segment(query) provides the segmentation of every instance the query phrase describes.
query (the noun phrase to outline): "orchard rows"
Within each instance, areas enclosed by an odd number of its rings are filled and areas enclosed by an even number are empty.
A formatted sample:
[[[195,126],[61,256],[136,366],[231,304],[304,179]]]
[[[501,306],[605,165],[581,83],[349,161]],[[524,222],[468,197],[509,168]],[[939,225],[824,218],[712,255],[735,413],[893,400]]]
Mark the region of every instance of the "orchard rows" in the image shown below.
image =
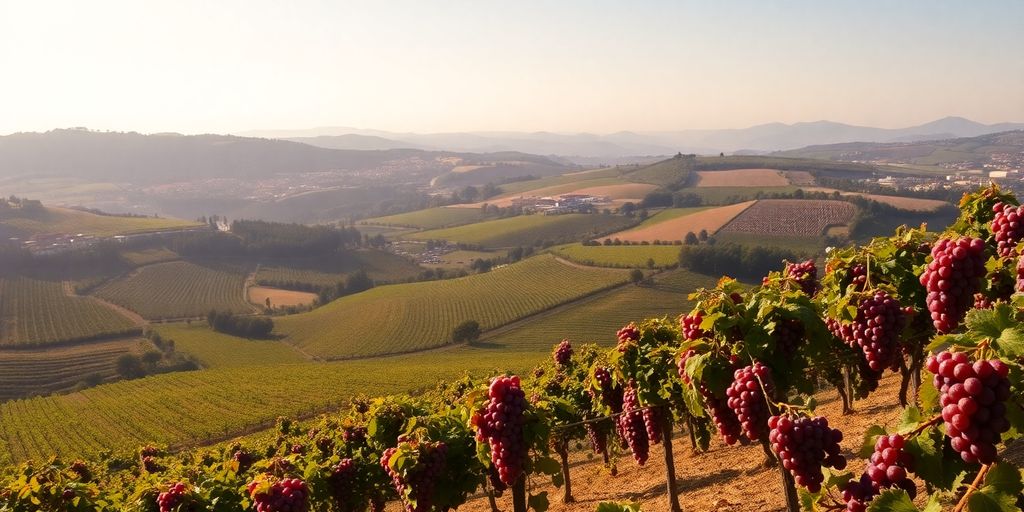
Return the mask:
[[[1024,278],[1016,200],[994,186],[964,197],[958,221],[942,234],[903,228],[890,237],[829,252],[821,273],[816,262],[789,263],[750,290],[730,278],[690,295],[695,307],[676,319],[660,318],[629,324],[615,333],[616,346],[607,350],[563,341],[555,346],[551,358],[525,376],[500,375],[482,382],[466,377],[423,395],[353,400],[351,410],[305,428],[280,419],[275,435],[265,443],[170,455],[146,446],[133,457],[69,464],[60,460],[24,465],[8,476],[0,492],[0,510],[67,510],[380,511],[388,500],[400,500],[407,512],[445,511],[457,508],[477,491],[491,500],[510,491],[515,512],[546,509],[547,493],[526,493],[542,477],[562,489],[561,501],[573,501],[567,453],[570,441],[585,441],[615,473],[616,453],[628,451],[636,464],[644,467],[655,453],[665,457],[665,479],[670,508],[679,511],[672,446],[673,425],[684,425],[694,446],[705,450],[715,434],[727,444],[761,445],[765,463],[779,471],[780,492],[790,510],[848,511],[981,510],[1020,510],[1021,470],[1001,457],[1001,449],[1024,430],[1022,359],[1024,355]],[[849,412],[889,373],[900,374],[902,421],[892,430],[874,425],[865,432],[841,432],[836,422],[815,413],[813,393],[832,386]],[[865,464],[849,462],[850,451],[868,460]]]

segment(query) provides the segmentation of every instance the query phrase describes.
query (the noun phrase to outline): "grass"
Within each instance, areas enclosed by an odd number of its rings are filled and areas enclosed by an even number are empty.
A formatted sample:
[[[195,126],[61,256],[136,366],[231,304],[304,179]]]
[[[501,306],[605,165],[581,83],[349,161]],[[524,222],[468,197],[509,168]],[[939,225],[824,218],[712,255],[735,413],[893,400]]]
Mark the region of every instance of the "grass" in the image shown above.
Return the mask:
[[[616,215],[589,214],[544,215],[536,214],[501,219],[452,228],[424,231],[410,235],[408,238],[422,240],[442,240],[491,248],[499,248],[534,245],[539,241],[570,242],[594,237],[626,228],[636,222],[634,219]]]
[[[65,346],[34,349],[0,350],[0,401],[33,396],[37,396],[72,390],[84,381],[94,379],[99,383],[116,377],[116,358],[127,353],[140,354],[155,347],[143,339],[118,339]]]
[[[79,341],[117,333],[125,333],[135,329],[134,322],[93,299],[66,295],[63,284],[58,281],[43,281],[20,277],[0,278],[0,346],[34,346],[73,341]]]
[[[645,166],[628,174],[628,179],[635,182],[646,183],[667,187],[676,186],[684,184],[689,180],[693,169],[693,162],[688,159],[682,158],[673,158]]]
[[[593,268],[583,268],[558,262],[552,255],[542,255],[484,273],[457,279],[378,287],[362,293],[344,297],[311,312],[276,319],[276,331],[307,352],[326,359],[399,353],[440,346],[448,343],[454,327],[464,321],[477,320],[485,331],[626,281],[627,273],[623,271]]]
[[[141,217],[127,217],[100,215],[76,210],[52,207],[47,207],[41,213],[25,217],[11,217],[4,219],[0,223],[26,236],[38,234],[82,234],[102,237],[201,226],[196,222],[177,219]]]
[[[437,207],[406,213],[369,219],[361,222],[361,224],[406,227],[422,229],[434,229],[478,222],[487,219],[481,208],[457,208]],[[361,226],[357,229],[363,230]]]
[[[158,319],[202,316],[212,309],[226,310],[236,312],[248,312],[252,309],[243,298],[244,275],[211,268],[184,261],[176,261],[143,267],[129,276],[107,283],[94,293],[104,299],[132,310],[147,319]]]
[[[126,251],[121,253],[121,258],[133,265],[138,266],[177,260],[180,256],[168,248],[157,248],[145,249],[134,251]]]
[[[644,268],[648,267],[648,260],[653,259],[655,267],[665,267],[677,263],[680,250],[680,246],[668,245],[650,245],[590,246],[574,243],[551,248],[552,253],[564,258],[581,264],[599,266],[613,267]]]
[[[275,340],[259,340],[242,338],[213,331],[201,322],[190,325],[180,323],[160,325],[154,329],[164,338],[173,340],[177,351],[189,354],[206,368],[216,368],[305,362],[306,358],[289,345]]]

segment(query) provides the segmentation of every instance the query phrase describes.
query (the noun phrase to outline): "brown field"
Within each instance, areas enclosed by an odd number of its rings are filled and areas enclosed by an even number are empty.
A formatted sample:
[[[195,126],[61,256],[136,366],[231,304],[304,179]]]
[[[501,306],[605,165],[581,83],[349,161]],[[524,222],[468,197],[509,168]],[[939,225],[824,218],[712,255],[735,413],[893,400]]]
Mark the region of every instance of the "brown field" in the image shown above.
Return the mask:
[[[310,304],[317,298],[317,294],[305,292],[288,290],[269,287],[259,286],[253,286],[248,289],[248,293],[249,301],[254,304],[262,306],[266,304],[266,298],[270,299],[272,307],[297,306]]]
[[[478,203],[454,205],[450,207],[471,208],[480,208],[484,203],[501,207],[507,207],[512,205],[513,201],[522,197],[534,197],[557,196],[567,194],[584,194],[598,196],[606,196],[613,200],[609,206],[617,207],[626,202],[639,202],[648,193],[658,188],[656,185],[640,183],[623,183],[617,184],[578,188],[574,189],[570,186],[560,185],[542,188],[526,192],[497,197]]]
[[[784,171],[769,169],[737,169],[733,170],[697,171],[698,180],[696,184],[697,187],[766,187],[787,186],[791,184]]]
[[[632,241],[637,242],[659,240],[669,241],[680,240],[689,232],[699,233],[702,229],[706,229],[709,234],[713,234],[756,202],[754,200],[742,203],[709,209],[654,224],[639,227],[613,234],[603,238],[620,239],[624,241]]]
[[[854,195],[859,196],[906,210],[924,212],[933,211],[948,203],[938,200],[907,197],[847,192],[840,191],[840,195],[849,196]],[[803,190],[810,192],[823,192],[832,193],[837,191],[835,189],[820,187],[808,187]]]
[[[722,233],[742,233],[780,236],[821,236],[829,227],[846,225],[851,221],[857,209],[853,204],[844,201],[822,200],[761,200],[734,218],[722,229]]]
[[[789,180],[790,184],[803,187],[812,186],[816,183],[813,175],[806,171],[785,171],[785,177]]]

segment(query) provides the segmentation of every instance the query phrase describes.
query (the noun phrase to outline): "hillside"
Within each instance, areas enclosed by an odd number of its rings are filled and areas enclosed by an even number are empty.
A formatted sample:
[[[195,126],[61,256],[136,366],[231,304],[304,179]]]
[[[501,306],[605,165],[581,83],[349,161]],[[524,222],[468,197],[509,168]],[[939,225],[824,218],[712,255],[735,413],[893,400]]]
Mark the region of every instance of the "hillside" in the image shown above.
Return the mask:
[[[81,210],[53,207],[44,207],[28,210],[0,210],[0,235],[5,237],[16,236],[26,238],[37,235],[52,234],[81,234],[100,237],[176,229],[200,227],[196,222],[170,218],[136,217],[101,215]]]

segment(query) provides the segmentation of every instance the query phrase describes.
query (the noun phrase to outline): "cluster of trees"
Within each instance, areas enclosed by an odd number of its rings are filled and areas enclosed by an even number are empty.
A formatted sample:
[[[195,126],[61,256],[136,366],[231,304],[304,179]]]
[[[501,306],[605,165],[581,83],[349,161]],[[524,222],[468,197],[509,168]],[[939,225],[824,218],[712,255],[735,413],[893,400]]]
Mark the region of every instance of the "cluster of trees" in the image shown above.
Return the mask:
[[[373,288],[375,284],[365,271],[359,270],[347,276],[344,281],[339,281],[335,285],[317,290],[318,298],[317,296],[316,305],[321,305],[326,304],[338,298],[357,293]]]
[[[269,336],[273,329],[274,325],[271,318],[263,316],[242,316],[224,311],[211,310],[207,315],[207,321],[209,325],[213,330],[224,333],[249,338],[265,338]]]
[[[189,356],[175,351],[175,342],[171,339],[165,338],[155,331],[148,331],[145,336],[156,348],[156,350],[148,350],[140,354],[132,353],[124,353],[115,360],[115,369],[119,377],[126,379],[140,378],[149,375],[179,371],[189,371],[198,369],[199,365]],[[100,384],[101,380],[92,376],[82,383],[81,387],[87,387]]]
[[[702,206],[704,202],[702,197],[692,192],[674,192],[667,189],[658,189],[648,193],[641,201],[640,207],[645,208],[673,207],[677,208]]]
[[[633,245],[682,245],[683,241],[679,240],[671,241],[667,240],[639,241],[622,240],[618,238],[606,238],[601,242],[594,240],[587,240],[581,243],[585,246],[597,246],[601,245],[608,246],[620,246],[624,245],[628,246]]]
[[[276,257],[309,257],[336,254],[345,250],[361,246],[366,241],[355,227],[336,227],[320,225],[312,226],[262,221],[236,220],[231,224],[231,233],[211,232],[193,233],[175,238],[171,243],[171,248],[183,256],[202,257],[234,257],[253,256]]]
[[[6,199],[0,198],[0,211],[8,215],[19,213],[27,215],[40,213],[46,211],[41,202],[42,201],[23,198],[19,198],[13,194]]]
[[[730,243],[714,244],[686,245],[681,248],[679,258],[680,267],[701,273],[715,275],[726,274],[743,279],[754,280],[759,279],[777,267],[779,261],[798,261],[803,256],[786,249],[758,246],[750,246]]]

